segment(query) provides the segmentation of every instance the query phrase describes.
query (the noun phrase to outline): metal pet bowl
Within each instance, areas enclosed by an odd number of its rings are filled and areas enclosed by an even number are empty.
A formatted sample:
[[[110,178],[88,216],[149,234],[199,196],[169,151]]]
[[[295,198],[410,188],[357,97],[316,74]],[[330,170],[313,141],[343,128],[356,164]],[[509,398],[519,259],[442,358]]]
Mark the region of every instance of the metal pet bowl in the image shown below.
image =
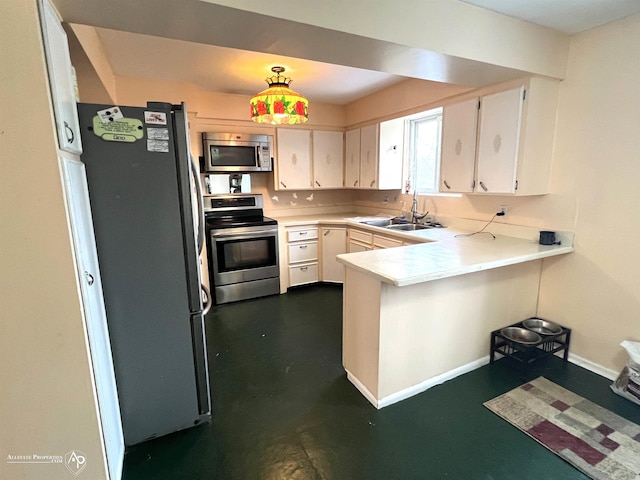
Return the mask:
[[[523,324],[527,329],[542,335],[554,335],[558,334],[562,332],[562,327],[552,322],[538,318],[531,318],[524,321],[523,320]]]
[[[539,342],[543,339],[538,334],[532,331],[525,328],[517,327],[507,327],[500,330],[503,336],[512,341],[523,344],[534,344]]]

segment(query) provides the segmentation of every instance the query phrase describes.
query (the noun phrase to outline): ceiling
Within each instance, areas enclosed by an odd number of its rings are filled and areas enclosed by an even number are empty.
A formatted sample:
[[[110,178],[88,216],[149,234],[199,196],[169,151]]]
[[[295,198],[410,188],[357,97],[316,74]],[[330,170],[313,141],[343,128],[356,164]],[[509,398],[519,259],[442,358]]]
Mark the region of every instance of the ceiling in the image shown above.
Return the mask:
[[[311,100],[335,104],[345,104],[407,79],[405,76],[272,54],[268,54],[108,29],[96,28],[104,51],[115,75],[129,77],[156,78],[161,80],[192,83],[206,90],[225,93],[251,95],[266,88],[265,78],[271,75],[271,66],[280,65],[286,68],[285,75],[293,79],[291,87]],[[640,0],[459,0],[465,3],[537,24],[569,34],[574,34],[640,12]],[[255,72],[263,72],[257,77]]]
[[[570,35],[594,28],[602,25],[640,12],[640,1],[636,0],[461,0],[462,2],[473,5],[512,17],[520,19],[559,31]]]

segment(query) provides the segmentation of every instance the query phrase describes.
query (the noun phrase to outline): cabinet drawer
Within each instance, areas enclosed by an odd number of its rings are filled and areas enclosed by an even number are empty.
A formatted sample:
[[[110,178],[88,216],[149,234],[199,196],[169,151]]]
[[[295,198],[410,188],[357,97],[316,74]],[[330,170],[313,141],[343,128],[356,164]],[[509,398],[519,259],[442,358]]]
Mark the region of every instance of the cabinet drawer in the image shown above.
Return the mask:
[[[289,273],[290,285],[292,286],[318,282],[318,265],[319,264],[315,263],[308,264],[295,266],[289,266]]]
[[[348,253],[362,252],[371,250],[371,246],[363,244],[358,242],[350,241],[348,246],[349,248]]]
[[[358,230],[350,230],[349,232],[349,236],[351,240],[353,240],[364,243],[368,244],[372,244],[373,235],[370,233]]]
[[[402,246],[402,242],[403,241],[387,237],[377,235],[373,235],[373,243],[374,247],[381,248],[390,248]]]
[[[318,231],[317,226],[313,228],[307,228],[292,230],[287,230],[287,236],[288,242],[301,241],[301,240],[318,239]]]
[[[289,244],[289,263],[295,263],[316,260],[318,259],[318,254],[317,241],[312,242],[304,243]]]

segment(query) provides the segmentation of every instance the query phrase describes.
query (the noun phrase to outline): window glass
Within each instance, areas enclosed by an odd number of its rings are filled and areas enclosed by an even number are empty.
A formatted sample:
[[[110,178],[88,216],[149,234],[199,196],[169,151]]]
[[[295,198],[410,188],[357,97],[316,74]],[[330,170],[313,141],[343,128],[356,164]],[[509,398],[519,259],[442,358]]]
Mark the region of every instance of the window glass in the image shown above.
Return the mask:
[[[439,179],[442,109],[440,108],[411,116],[407,120],[409,146],[407,160],[405,182],[405,193],[411,193],[417,188],[418,193],[433,193],[438,192]]]

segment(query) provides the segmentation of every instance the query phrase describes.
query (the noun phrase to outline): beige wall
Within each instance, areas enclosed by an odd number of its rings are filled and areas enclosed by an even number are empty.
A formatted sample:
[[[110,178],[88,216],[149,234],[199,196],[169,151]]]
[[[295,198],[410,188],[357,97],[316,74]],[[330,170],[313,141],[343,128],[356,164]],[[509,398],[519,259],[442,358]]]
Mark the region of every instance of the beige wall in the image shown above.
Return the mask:
[[[618,371],[627,358],[619,343],[626,338],[640,341],[640,291],[638,287],[640,252],[636,244],[640,234],[638,181],[640,177],[640,93],[637,86],[640,75],[640,14],[627,19],[572,37],[567,77],[561,89],[553,183],[557,195],[574,199],[576,214],[576,252],[563,260],[548,262],[544,271],[539,308],[541,314],[573,326],[572,351],[589,360]],[[549,218],[557,218],[559,214],[549,207]]]
[[[71,475],[62,464],[31,465],[7,463],[7,455],[62,455],[74,449],[85,452],[88,466],[82,473],[83,478],[100,479],[105,477],[97,414],[69,229],[66,216],[57,157],[56,142],[36,6],[35,0],[4,0],[0,5],[0,45],[2,49],[2,73],[0,77],[0,163],[0,405],[0,479],[69,479]]]

